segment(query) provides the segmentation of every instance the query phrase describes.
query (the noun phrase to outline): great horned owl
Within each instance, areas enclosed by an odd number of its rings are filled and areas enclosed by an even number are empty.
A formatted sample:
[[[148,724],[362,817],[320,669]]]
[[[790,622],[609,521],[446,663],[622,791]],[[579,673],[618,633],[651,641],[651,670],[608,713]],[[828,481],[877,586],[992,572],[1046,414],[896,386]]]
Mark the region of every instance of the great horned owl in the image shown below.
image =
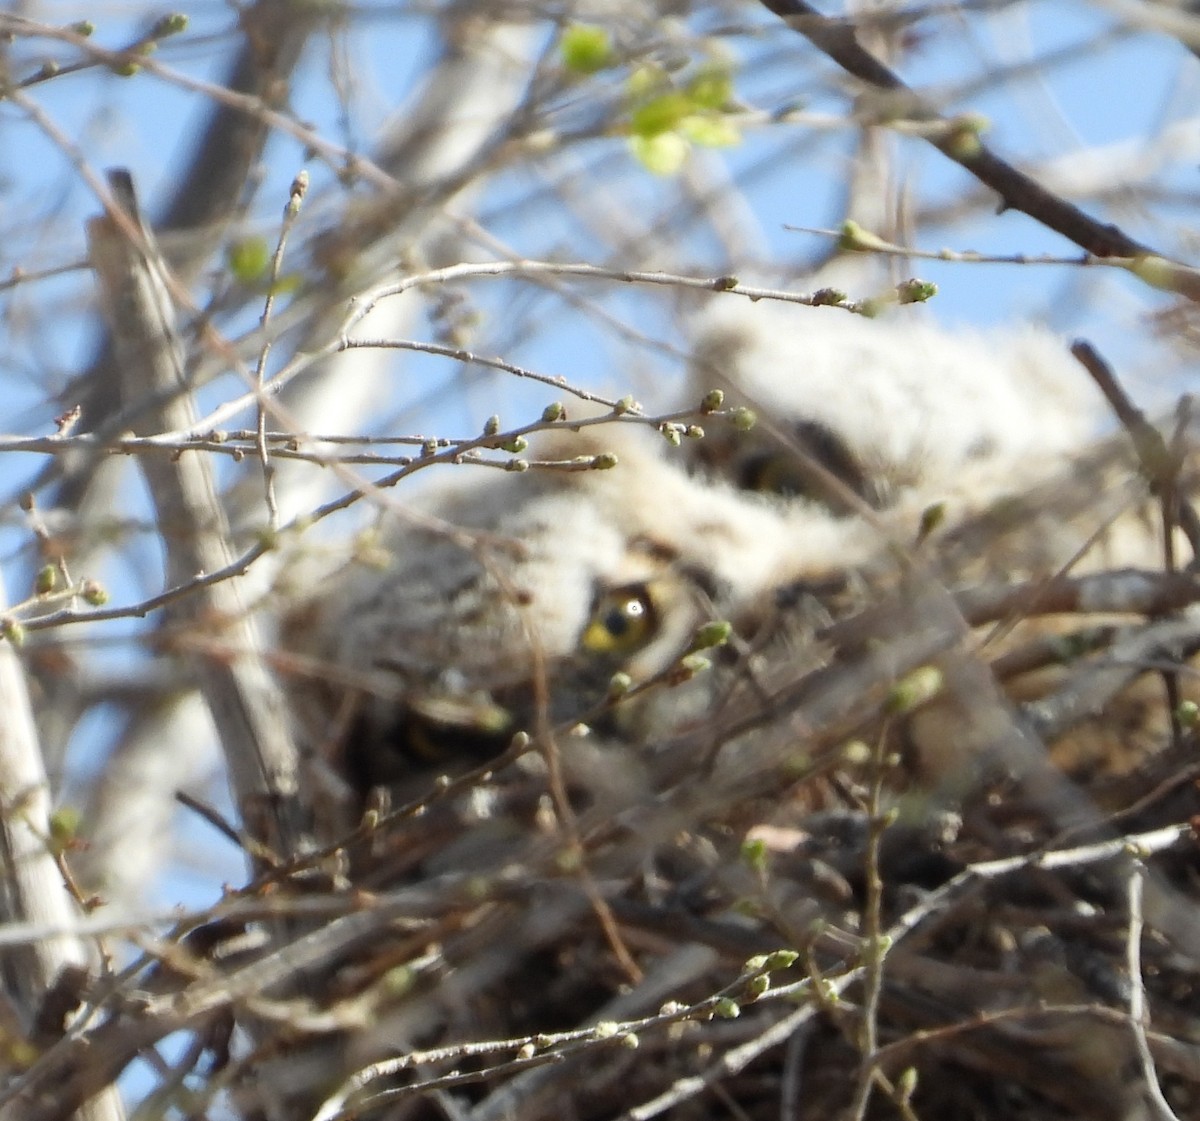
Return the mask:
[[[895,579],[895,557],[918,541],[924,511],[941,503],[949,519],[947,541],[966,554],[942,573],[955,579],[1003,570],[1044,577],[1066,562],[1090,531],[1028,506],[1009,529],[1001,561],[976,555],[972,537],[954,539],[953,530],[1004,508],[1009,496],[1065,475],[1097,426],[1100,398],[1058,341],[1032,328],[989,336],[958,335],[900,317],[888,323],[863,321],[838,310],[741,306],[703,318],[697,336],[693,400],[715,383],[754,406],[770,439],[739,433],[714,416],[691,464],[653,429],[627,417],[574,433],[568,420],[540,449],[548,458],[615,453],[615,467],[481,477],[465,469],[422,507],[449,528],[432,529],[389,518],[369,559],[352,561],[334,580],[335,591],[293,615],[292,643],[334,669],[335,685],[307,695],[300,708],[307,740],[319,742],[358,788],[494,756],[516,732],[587,725],[595,742],[654,751],[714,726],[714,706],[737,687],[745,706],[760,677],[798,679],[830,656],[811,636],[814,605],[828,604],[830,590]],[[707,674],[685,663],[703,623],[728,620],[734,637]],[[1150,537],[1140,527],[1125,546],[1110,548],[1096,565],[1143,559]],[[813,460],[849,490],[850,503],[811,484]],[[609,705],[615,675],[627,699]]]

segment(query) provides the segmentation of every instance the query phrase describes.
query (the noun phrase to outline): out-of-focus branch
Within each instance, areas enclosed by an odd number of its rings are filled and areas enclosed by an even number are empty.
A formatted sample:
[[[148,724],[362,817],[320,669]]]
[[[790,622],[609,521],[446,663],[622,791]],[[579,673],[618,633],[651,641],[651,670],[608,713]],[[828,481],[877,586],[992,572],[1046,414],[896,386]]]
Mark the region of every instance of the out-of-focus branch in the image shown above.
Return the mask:
[[[241,654],[229,660],[202,659],[198,665],[201,688],[221,736],[239,803],[251,831],[286,856],[301,849],[304,829],[299,800],[297,755],[289,735],[283,700],[261,657],[262,644],[235,580],[211,583],[203,593],[172,608],[184,630],[200,623],[220,627]],[[108,216],[91,221],[89,241],[121,376],[122,392],[129,403],[183,383],[181,348],[149,231],[139,218],[131,181],[123,172],[112,174],[112,187],[141,236],[136,242]],[[178,584],[200,573],[224,569],[231,561],[224,516],[219,505],[209,463],[204,457],[184,455],[173,461],[147,458],[142,464],[163,532],[169,584]],[[150,429],[173,429],[192,420],[191,399],[182,394],[143,423]]]
[[[71,926],[78,914],[52,850],[49,785],[37,741],[32,711],[22,669],[11,641],[0,642],[0,803],[0,859],[3,863],[3,917],[10,921],[28,922],[61,929]],[[5,985],[28,1020],[23,1029],[31,1032],[49,992],[67,968],[82,966],[86,959],[82,946],[73,937],[43,938],[25,946],[9,948],[4,955]],[[100,1094],[81,1112],[79,1121],[119,1121],[124,1115],[115,1089]],[[4,589],[0,583],[0,610],[6,603]]]
[[[1049,191],[992,152],[982,142],[971,120],[948,118],[906,84],[858,41],[853,22],[826,17],[804,0],[761,0],[763,5],[804,36],[840,67],[882,95],[875,107],[882,123],[902,120],[920,125],[920,134],[945,155],[1000,195],[1002,209],[1017,209],[1065,237],[1098,258],[1127,258],[1130,270],[1154,286],[1170,290],[1200,304],[1200,271],[1164,257],[1152,248],[1128,236],[1119,227],[1096,220],[1071,203]]]
[[[208,256],[219,233],[238,212],[244,190],[270,132],[267,120],[225,103],[217,103],[174,194],[167,204],[161,225],[165,231],[190,231],[194,234],[170,254],[173,270],[185,280],[192,277]],[[244,38],[225,85],[233,91],[259,99],[272,106],[284,104],[289,88],[289,80],[311,32],[322,18],[320,5],[298,5],[286,0],[261,0],[238,15]]]

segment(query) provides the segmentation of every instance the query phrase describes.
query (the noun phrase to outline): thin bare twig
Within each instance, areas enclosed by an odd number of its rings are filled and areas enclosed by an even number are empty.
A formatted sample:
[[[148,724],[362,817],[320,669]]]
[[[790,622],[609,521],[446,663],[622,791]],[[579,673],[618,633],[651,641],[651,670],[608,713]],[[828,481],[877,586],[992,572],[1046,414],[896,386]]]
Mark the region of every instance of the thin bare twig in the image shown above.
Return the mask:
[[[1140,862],[1135,859],[1131,863],[1128,880],[1128,922],[1126,962],[1130,981],[1129,1021],[1149,1097],[1159,1121],[1179,1121],[1163,1094],[1146,1034],[1146,1026],[1148,1019],[1141,965],[1141,944],[1143,924],[1142,904],[1143,884],[1145,872]]]

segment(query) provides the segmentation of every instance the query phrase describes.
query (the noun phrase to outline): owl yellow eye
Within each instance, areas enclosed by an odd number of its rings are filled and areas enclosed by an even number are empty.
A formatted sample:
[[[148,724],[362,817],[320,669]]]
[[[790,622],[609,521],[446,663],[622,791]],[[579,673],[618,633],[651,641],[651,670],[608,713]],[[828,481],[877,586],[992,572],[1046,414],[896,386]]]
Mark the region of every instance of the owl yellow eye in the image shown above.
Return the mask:
[[[634,652],[646,644],[654,635],[657,625],[653,604],[646,588],[640,584],[612,590],[600,597],[581,639],[581,648],[593,654],[623,656]]]

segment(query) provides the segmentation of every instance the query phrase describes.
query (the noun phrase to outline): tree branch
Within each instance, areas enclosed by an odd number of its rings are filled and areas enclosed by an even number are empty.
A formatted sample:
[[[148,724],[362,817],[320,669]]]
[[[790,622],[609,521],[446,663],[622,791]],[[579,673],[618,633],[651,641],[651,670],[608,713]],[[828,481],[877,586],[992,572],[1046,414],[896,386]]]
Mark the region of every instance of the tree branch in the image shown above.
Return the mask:
[[[300,851],[305,830],[299,801],[297,752],[290,738],[283,698],[264,663],[262,641],[233,579],[208,584],[203,594],[175,605],[184,626],[219,625],[241,655],[228,659],[202,659],[199,664],[201,689],[221,735],[240,806],[252,832],[286,857]],[[89,225],[89,242],[122,379],[122,391],[128,403],[144,399],[147,391],[163,400],[165,390],[183,385],[182,352],[149,229],[139,219],[132,183],[126,173],[116,172],[109,177],[125,214],[94,219]],[[206,457],[185,454],[172,461],[154,457],[141,463],[164,533],[168,584],[179,585],[202,573],[224,570],[232,563],[227,531]],[[190,397],[181,394],[142,423],[149,429],[174,429],[194,419]],[[125,227],[131,226],[140,237],[131,237]]]
[[[874,105],[883,124],[901,119],[922,124],[921,135],[941,152],[1000,195],[1001,209],[1019,210],[1099,258],[1127,258],[1129,270],[1151,285],[1175,292],[1200,304],[1200,270],[1170,260],[1124,233],[1119,227],[1096,220],[1071,203],[1049,191],[989,150],[978,137],[976,126],[967,118],[947,118],[858,42],[853,22],[826,17],[804,0],[760,0],[764,5],[851,75],[885,96]]]

